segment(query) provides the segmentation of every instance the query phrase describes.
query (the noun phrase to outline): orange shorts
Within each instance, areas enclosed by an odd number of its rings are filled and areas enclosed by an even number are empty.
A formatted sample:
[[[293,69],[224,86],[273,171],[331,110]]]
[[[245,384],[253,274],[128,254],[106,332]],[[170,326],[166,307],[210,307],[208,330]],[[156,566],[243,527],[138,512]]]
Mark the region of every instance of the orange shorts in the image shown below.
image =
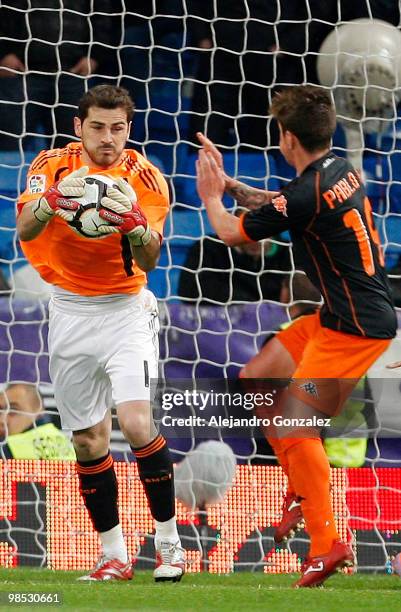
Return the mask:
[[[392,340],[388,339],[376,339],[348,334],[323,327],[320,322],[319,312],[311,315],[306,315],[298,318],[288,327],[278,333],[276,337],[290,353],[296,364],[296,369],[293,375],[293,382],[289,388],[290,393],[320,411],[333,416],[339,412],[343,403],[348,396],[359,379],[366,373],[369,368],[387,348]]]

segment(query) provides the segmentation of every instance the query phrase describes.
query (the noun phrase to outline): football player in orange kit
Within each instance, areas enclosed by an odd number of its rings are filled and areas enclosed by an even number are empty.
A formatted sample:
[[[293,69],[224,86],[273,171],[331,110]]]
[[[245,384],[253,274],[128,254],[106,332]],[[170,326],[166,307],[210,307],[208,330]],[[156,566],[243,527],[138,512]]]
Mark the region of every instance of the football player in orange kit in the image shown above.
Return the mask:
[[[293,526],[282,520],[280,538],[292,530],[303,516],[311,539],[311,547],[296,587],[318,586],[338,568],[354,562],[350,545],[340,541],[331,504],[329,482],[329,463],[321,442],[318,429],[302,427],[298,418],[316,418],[335,415],[358,380],[387,348],[396,332],[397,323],[377,234],[366,195],[357,173],[347,161],[334,155],[329,148],[336,123],[336,113],[329,94],[320,87],[298,86],[288,88],[274,97],[271,112],[278,122],[280,131],[280,151],[297,172],[297,177],[282,189],[280,194],[248,187],[224,174],[222,157],[210,140],[199,134],[202,146],[197,164],[198,193],[205,204],[210,221],[217,234],[229,246],[265,239],[284,231],[290,231],[296,266],[304,271],[323,296],[324,304],[318,313],[299,318],[288,328],[279,333],[244,369],[242,375],[248,379],[269,377],[292,378],[288,388],[282,392],[276,409],[290,419],[290,425],[273,430],[269,440],[288,478],[292,499],[286,509],[287,514],[295,510]],[[260,208],[246,213],[239,219],[226,211],[221,201],[224,190],[244,206],[259,204]]]
[[[72,430],[81,493],[94,526],[100,536],[102,555],[95,569],[82,579],[95,581],[132,579],[132,569],[120,523],[117,503],[118,491],[112,458],[109,450],[111,423],[110,409],[115,406],[120,427],[135,454],[139,473],[156,526],[155,542],[156,554],[155,580],[180,580],[184,572],[184,555],[176,527],[174,486],[172,461],[164,438],[157,434],[152,418],[150,398],[150,380],[157,377],[159,324],[156,298],[145,287],[147,272],[155,268],[159,257],[164,223],[169,207],[168,185],[159,170],[133,149],[125,149],[135,106],[125,89],[109,85],[99,85],[89,90],[80,100],[74,130],[82,142],[69,144],[63,149],[42,151],[31,164],[26,189],[19,199],[17,229],[25,255],[45,280],[54,285],[54,292],[49,304],[49,338],[50,372],[63,427]],[[75,233],[65,222],[77,207],[76,199],[84,194],[84,177],[89,173],[104,174],[116,179],[115,186],[107,188],[100,213],[119,231],[98,239],[89,239]]]

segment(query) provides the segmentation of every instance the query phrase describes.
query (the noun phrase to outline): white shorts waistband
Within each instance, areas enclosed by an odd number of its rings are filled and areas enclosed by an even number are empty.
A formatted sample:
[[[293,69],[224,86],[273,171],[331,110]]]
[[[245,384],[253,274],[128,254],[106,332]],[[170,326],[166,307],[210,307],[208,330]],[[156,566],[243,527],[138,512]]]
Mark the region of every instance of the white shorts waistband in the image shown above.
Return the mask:
[[[157,303],[152,293],[146,289],[142,289],[138,294],[119,294],[88,297],[66,292],[55,291],[52,295],[49,303],[50,309],[55,308],[56,310],[71,314],[85,316],[94,316],[122,310],[127,308],[136,306],[141,307],[152,298]]]

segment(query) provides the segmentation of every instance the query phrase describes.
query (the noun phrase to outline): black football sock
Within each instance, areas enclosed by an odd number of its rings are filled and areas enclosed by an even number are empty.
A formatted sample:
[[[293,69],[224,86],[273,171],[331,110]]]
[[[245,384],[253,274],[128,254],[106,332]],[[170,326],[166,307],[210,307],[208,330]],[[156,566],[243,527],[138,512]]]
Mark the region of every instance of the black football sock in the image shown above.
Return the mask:
[[[153,518],[157,521],[162,522],[168,521],[175,516],[175,504],[174,481],[173,466],[169,450],[163,436],[159,434],[155,439],[145,446],[138,448],[131,447],[135,455],[137,460],[139,476],[144,487],[145,492]]]
[[[119,518],[117,501],[118,497],[118,488],[117,481],[113,465],[113,459],[109,452],[107,455],[98,459],[89,461],[77,461],[77,471],[80,483],[80,490],[94,527],[96,531],[101,532],[107,531],[119,524]]]

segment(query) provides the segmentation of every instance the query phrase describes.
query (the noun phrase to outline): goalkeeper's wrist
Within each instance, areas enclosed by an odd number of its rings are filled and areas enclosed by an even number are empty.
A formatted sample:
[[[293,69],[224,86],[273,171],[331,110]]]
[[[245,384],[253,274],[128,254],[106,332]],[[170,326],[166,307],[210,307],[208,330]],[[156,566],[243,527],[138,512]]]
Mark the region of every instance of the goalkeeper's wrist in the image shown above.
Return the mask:
[[[46,224],[54,216],[54,212],[49,206],[46,200],[43,196],[33,203],[32,207],[32,211],[34,216],[36,220],[42,224]]]

